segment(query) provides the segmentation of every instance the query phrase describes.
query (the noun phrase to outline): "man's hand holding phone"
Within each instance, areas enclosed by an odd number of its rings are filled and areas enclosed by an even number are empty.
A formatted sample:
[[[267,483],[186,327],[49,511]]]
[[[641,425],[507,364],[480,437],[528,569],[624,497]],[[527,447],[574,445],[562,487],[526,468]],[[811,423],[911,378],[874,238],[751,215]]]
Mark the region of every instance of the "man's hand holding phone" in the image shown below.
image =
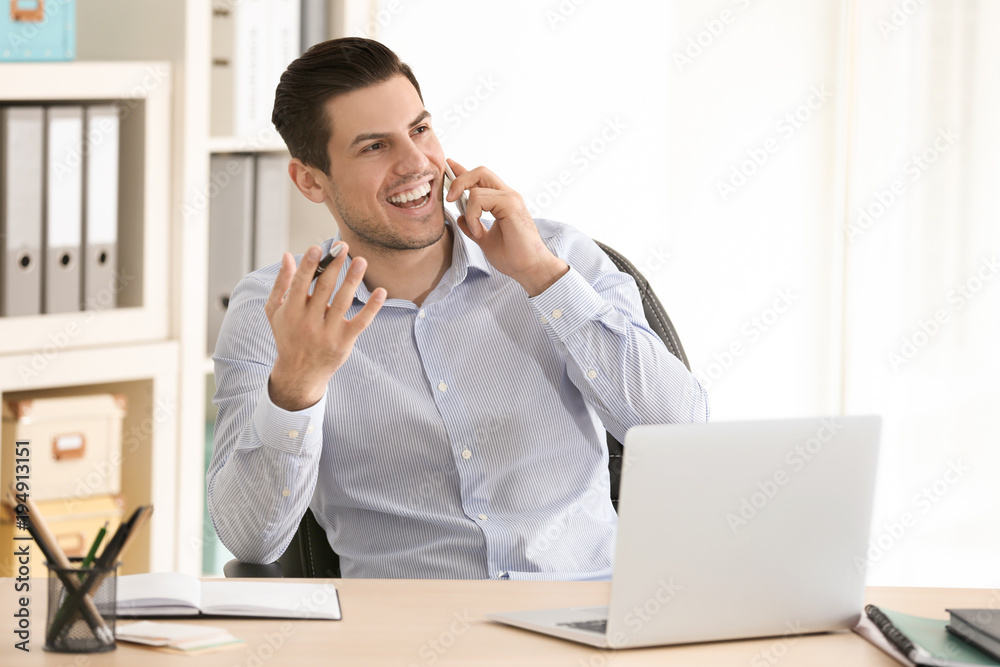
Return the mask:
[[[533,219],[527,210],[522,197],[484,166],[469,170],[452,160],[447,160],[456,176],[445,200],[454,201],[467,189],[469,194],[465,213],[456,220],[461,230],[480,246],[491,265],[518,282],[532,298],[553,284],[569,270],[568,265],[549,251],[542,241]],[[488,231],[480,220],[484,211],[489,211],[496,220]]]
[[[290,252],[284,254],[280,271],[265,306],[265,311],[275,339],[277,355],[269,382],[269,396],[275,405],[290,412],[309,408],[321,399],[333,374],[347,360],[360,333],[369,326],[386,299],[386,290],[377,287],[366,305],[351,320],[345,317],[365,272],[366,262],[363,258],[355,258],[332,302],[330,298],[348,251],[346,243],[338,242],[341,247],[339,253],[317,279],[313,294],[309,295],[309,288],[321,259],[321,249],[315,245],[308,249],[297,268]],[[336,243],[330,253],[338,252]]]

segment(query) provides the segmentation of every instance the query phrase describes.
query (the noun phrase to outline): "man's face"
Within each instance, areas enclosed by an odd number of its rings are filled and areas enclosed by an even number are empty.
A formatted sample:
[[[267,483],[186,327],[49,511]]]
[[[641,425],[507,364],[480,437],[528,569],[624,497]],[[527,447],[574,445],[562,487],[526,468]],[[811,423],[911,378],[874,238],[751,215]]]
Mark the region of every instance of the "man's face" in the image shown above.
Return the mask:
[[[444,232],[442,176],[446,164],[443,151],[430,125],[430,119],[415,89],[408,79],[401,75],[387,81],[336,97],[326,104],[333,131],[328,147],[330,159],[330,179],[328,183],[333,213],[343,227],[342,234],[348,242],[359,242],[374,250],[403,250],[424,248],[440,240]]]

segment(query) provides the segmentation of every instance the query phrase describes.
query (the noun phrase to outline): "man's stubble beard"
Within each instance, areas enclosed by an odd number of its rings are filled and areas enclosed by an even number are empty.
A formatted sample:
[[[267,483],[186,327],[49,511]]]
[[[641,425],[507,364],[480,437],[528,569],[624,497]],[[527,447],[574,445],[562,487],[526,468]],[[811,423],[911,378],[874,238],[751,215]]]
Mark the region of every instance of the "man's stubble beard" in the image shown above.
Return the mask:
[[[429,235],[422,238],[411,239],[403,236],[390,226],[386,218],[379,219],[365,216],[345,202],[337,186],[331,183],[332,187],[333,202],[343,224],[373,252],[389,256],[399,251],[423,249],[436,243],[445,235],[444,210],[444,203],[442,199],[436,210],[428,213],[428,220],[432,220],[436,217],[441,222],[440,227],[428,230]]]

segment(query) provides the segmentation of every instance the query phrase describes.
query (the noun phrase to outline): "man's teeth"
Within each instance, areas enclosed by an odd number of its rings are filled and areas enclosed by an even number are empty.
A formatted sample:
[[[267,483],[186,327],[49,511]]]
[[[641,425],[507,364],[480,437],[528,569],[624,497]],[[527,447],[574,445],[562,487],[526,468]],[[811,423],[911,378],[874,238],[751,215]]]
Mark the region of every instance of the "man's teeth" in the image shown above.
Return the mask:
[[[403,203],[415,200],[427,195],[431,190],[431,183],[428,182],[412,190],[388,198],[388,201],[394,203]]]

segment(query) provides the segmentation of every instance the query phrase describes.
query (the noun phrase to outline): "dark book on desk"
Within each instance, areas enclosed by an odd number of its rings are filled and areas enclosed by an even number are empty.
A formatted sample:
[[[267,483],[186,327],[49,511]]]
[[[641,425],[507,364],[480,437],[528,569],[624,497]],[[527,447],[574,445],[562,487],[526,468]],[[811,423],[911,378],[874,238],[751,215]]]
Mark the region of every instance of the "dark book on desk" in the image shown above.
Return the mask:
[[[886,609],[868,605],[860,623],[853,630],[900,663],[909,667],[943,667],[1000,666],[999,661],[949,633],[945,628],[947,621],[909,615]]]
[[[180,573],[153,573],[121,576],[117,581],[117,615],[121,618],[193,616],[237,616],[283,618],[341,620],[341,612],[336,588],[328,583],[273,581],[249,581],[218,579],[203,580]]]
[[[950,623],[946,628],[948,632],[959,637],[984,651],[996,659],[1000,661],[1000,610],[982,609],[948,609],[950,616]]]

